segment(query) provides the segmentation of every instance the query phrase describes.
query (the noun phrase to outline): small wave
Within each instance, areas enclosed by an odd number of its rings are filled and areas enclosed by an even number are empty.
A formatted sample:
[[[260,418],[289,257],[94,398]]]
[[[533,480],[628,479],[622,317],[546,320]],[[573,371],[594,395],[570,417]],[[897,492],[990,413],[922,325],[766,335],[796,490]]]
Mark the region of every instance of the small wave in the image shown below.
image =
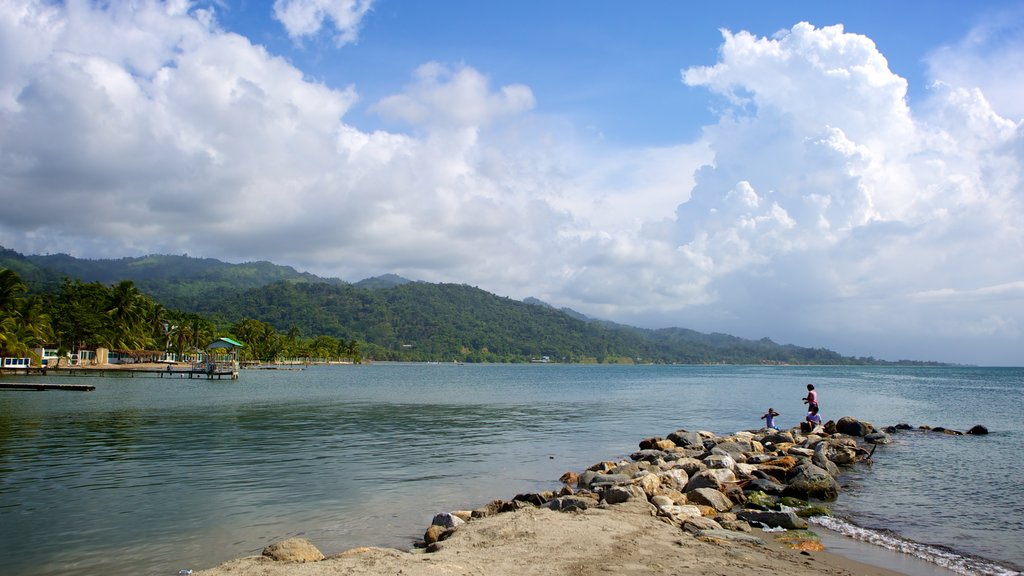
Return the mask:
[[[912,556],[966,576],[1020,576],[1021,572],[983,559],[964,556],[944,548],[918,543],[889,532],[866,529],[841,519],[833,517],[822,516],[809,519],[814,523],[848,537]]]

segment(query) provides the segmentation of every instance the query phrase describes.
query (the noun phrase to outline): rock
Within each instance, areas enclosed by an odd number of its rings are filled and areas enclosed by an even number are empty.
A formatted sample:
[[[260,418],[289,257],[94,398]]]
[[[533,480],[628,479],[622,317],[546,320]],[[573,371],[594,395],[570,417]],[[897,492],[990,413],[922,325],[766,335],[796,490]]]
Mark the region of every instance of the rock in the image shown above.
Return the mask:
[[[452,530],[439,525],[430,525],[424,534],[423,539],[425,544],[429,545],[440,541],[447,537],[452,531]]]
[[[695,458],[688,457],[684,457],[673,462],[673,469],[678,468],[682,469],[689,477],[691,477],[706,469],[706,467],[703,462]]]
[[[788,482],[784,494],[805,498],[814,498],[826,501],[836,500],[839,492],[839,486],[834,477],[825,470],[812,464],[805,464],[796,468]]]
[[[966,434],[973,435],[986,435],[990,432],[988,430],[985,426],[979,425],[975,425],[966,432]]]
[[[501,500],[493,500],[483,507],[475,509],[472,512],[473,518],[481,518],[490,516],[501,512],[502,507],[506,504]]]
[[[664,495],[657,495],[649,499],[650,503],[659,509],[667,507],[676,505],[676,503],[673,499],[668,496]]]
[[[687,517],[682,524],[682,530],[695,534],[703,531],[712,530],[724,530],[720,524],[709,518],[697,516],[698,517]]]
[[[700,488],[711,488],[719,492],[725,483],[732,482],[736,480],[735,474],[729,469],[707,469],[691,477],[684,492],[688,492]]]
[[[785,443],[790,444],[794,442],[793,435],[787,431],[776,431],[778,432],[769,433],[762,436],[760,441],[767,449],[769,444],[772,446]]]
[[[637,484],[647,496],[652,496],[658,493],[661,486],[661,480],[657,475],[650,473],[646,473],[636,480]]]
[[[285,540],[271,544],[264,548],[262,552],[262,556],[268,557],[276,561],[297,562],[313,562],[323,560],[325,557],[311,542],[303,538],[290,538]]]
[[[775,499],[773,498],[763,491],[757,490],[749,490],[745,492],[746,499],[744,503],[744,507],[750,509],[769,510],[777,507]]]
[[[585,510],[593,506],[594,501],[589,499],[575,496],[568,496],[555,499],[544,504],[544,507],[557,511],[565,512],[580,511]]]
[[[645,438],[639,442],[639,448],[642,450],[648,450],[655,447],[657,443],[663,440],[662,438],[658,437],[652,437],[650,438]]]
[[[942,433],[948,435],[954,435],[956,436],[963,435],[963,433],[955,430],[949,429],[942,427],[935,427],[931,429],[934,432]]]
[[[543,505],[548,499],[543,496],[544,495],[533,493],[527,493],[525,494],[518,494],[513,497],[513,501],[523,502],[537,506]]]
[[[797,509],[795,512],[799,517],[804,518],[819,516],[832,516],[832,512],[830,508],[820,505],[812,505]]]
[[[862,437],[874,431],[874,427],[870,423],[858,420],[852,417],[844,416],[837,421],[835,425],[836,431],[839,433],[857,437]]]
[[[830,460],[828,456],[829,452],[829,444],[826,442],[819,442],[816,447],[812,459],[812,463],[825,470],[834,477],[838,477],[840,472],[836,464]]]
[[[662,450],[652,449],[645,449],[631,454],[630,458],[635,461],[642,461],[656,463],[665,459],[666,452]]]
[[[864,438],[865,442],[873,444],[887,444],[891,443],[891,437],[887,434],[883,432],[872,432],[874,433],[867,434]]]
[[[667,488],[672,488],[680,490],[684,489],[689,481],[689,477],[686,472],[682,469],[673,468],[662,472],[658,475],[662,485]]]
[[[609,474],[593,472],[588,470],[580,476],[580,485],[592,488],[603,485],[615,485],[628,484],[632,481],[632,476],[621,474]]]
[[[746,453],[753,451],[750,442],[728,441],[719,443],[711,450],[712,454],[718,453],[730,456],[737,462],[742,462],[746,460]]]
[[[780,468],[787,471],[795,467],[798,463],[797,458],[790,456],[783,456],[783,457],[774,459],[764,463],[763,466]]]
[[[774,528],[779,527],[789,530],[794,529],[804,529],[808,527],[807,521],[801,518],[791,511],[769,511],[743,510],[737,514],[738,519]]]
[[[647,497],[643,489],[635,485],[627,485],[625,486],[610,486],[604,492],[604,500],[610,504],[618,504],[641,498],[646,501]]]
[[[451,513],[439,513],[434,516],[430,525],[439,526],[448,529],[454,529],[466,523],[465,521]]]
[[[783,494],[784,489],[783,485],[770,479],[764,478],[756,478],[747,485],[748,489],[762,492],[771,495],[778,496]]]
[[[733,507],[734,503],[722,493],[712,488],[698,488],[686,492],[687,500],[693,504],[709,506],[718,512],[724,512],[729,510]]]
[[[801,447],[797,446],[793,446],[787,450],[787,454],[794,456],[801,457],[812,457],[814,454],[814,450],[809,448]]]
[[[856,447],[856,443],[851,441],[848,443],[842,439],[833,439],[820,443],[816,450],[823,450],[823,456],[835,464],[842,466],[848,466],[858,461],[858,457]]]
[[[674,504],[658,508],[659,510],[676,518],[683,519],[694,517],[702,517],[701,509],[695,505],[678,505]]]
[[[912,428],[909,424],[901,423],[894,426],[898,430],[912,430]]]
[[[703,438],[696,432],[689,432],[685,430],[678,430],[668,435],[667,439],[671,441],[678,446],[683,448],[692,447],[699,447],[703,448]]]
[[[737,462],[729,454],[712,454],[704,459],[705,465],[710,469],[726,469],[733,470]]]
[[[559,479],[560,482],[567,485],[577,485],[579,480],[579,474],[570,471],[563,474]]]

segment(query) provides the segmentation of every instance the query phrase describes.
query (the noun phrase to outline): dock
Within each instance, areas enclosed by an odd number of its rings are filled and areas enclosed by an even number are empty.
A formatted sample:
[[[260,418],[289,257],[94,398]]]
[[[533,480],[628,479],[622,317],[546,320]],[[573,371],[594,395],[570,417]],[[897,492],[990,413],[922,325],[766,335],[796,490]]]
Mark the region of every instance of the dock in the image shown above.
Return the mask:
[[[42,383],[10,382],[0,382],[0,390],[27,390],[38,391],[53,390],[76,391],[82,391],[86,392],[95,390],[95,386],[82,384],[64,384]]]

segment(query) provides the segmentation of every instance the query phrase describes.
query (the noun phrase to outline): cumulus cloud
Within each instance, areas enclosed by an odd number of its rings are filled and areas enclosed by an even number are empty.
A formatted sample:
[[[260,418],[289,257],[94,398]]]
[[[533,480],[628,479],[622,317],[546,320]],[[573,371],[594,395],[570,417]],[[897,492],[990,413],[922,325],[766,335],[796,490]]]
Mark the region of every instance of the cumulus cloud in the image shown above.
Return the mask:
[[[711,302],[729,307],[735,327],[778,324],[785,331],[828,334],[876,335],[876,350],[928,349],[936,332],[974,336],[998,330],[1013,333],[1024,311],[1024,302],[1014,295],[961,309],[942,294],[990,292],[992,287],[1018,283],[1024,266],[1020,250],[1024,238],[1017,215],[1021,214],[1021,126],[997,114],[979,89],[938,85],[923,117],[914,117],[906,103],[906,81],[892,73],[870,39],[844,32],[841,26],[816,28],[804,22],[769,39],[725,31],[718,64],[683,70],[683,81],[690,85],[706,87],[725,102],[718,124],[706,128],[705,137],[715,153],[714,166],[702,169],[690,201],[680,206],[675,223],[680,249],[688,261],[699,262]],[[919,294],[932,294],[933,301],[923,306]],[[921,348],[898,339],[920,338]]]
[[[429,281],[465,282],[512,297],[534,296],[595,315],[646,326],[680,326],[838,349],[844,353],[1004,362],[1023,348],[1022,129],[980,83],[944,76],[925,103],[910,110],[904,80],[893,73],[872,41],[836,26],[820,28],[802,22],[769,38],[725,30],[717,61],[683,69],[682,82],[708,91],[718,117],[695,142],[639,149],[588,140],[567,120],[546,115],[528,85],[495,85],[486,73],[468,65],[427,62],[414,71],[404,89],[367,106],[395,130],[360,131],[344,119],[359,98],[354,86],[335,88],[311,81],[287,61],[218,26],[214,13],[183,2],[96,3],[1,0],[0,25],[0,244],[28,253],[69,252],[84,258],[183,252],[235,261],[266,259],[353,281],[386,271]],[[277,4],[293,37],[317,33],[327,23],[355,34],[369,2]]]
[[[297,39],[318,35],[326,26],[335,30],[335,44],[340,46],[357,41],[361,20],[371,8],[374,0],[275,0],[273,7],[273,15],[285,28],[290,37]]]
[[[1024,100],[1020,96],[1024,89],[1024,7],[1018,6],[988,14],[958,43],[937,48],[927,58],[930,73],[935,81],[962,88],[980,90],[999,115],[1017,120],[1024,120]]]

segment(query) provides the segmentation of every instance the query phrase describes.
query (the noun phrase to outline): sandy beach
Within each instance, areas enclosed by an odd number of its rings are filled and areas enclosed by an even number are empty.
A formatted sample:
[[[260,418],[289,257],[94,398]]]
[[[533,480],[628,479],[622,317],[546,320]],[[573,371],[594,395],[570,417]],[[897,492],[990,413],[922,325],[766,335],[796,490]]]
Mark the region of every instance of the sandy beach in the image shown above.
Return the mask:
[[[791,576],[807,576],[823,574],[881,576],[899,573],[864,564],[824,551],[800,551],[774,539],[780,533],[766,533],[759,530],[698,536],[656,516],[652,505],[638,500],[621,504],[604,505],[583,511],[563,512],[531,507],[474,520],[460,527],[432,553],[379,548],[356,548],[316,562],[288,562],[257,556],[238,559],[194,574],[198,576],[256,575],[265,576],[401,575],[408,576],[463,575],[508,576],[526,574],[542,576],[671,575],[697,575],[746,576],[754,574],[785,574]]]

